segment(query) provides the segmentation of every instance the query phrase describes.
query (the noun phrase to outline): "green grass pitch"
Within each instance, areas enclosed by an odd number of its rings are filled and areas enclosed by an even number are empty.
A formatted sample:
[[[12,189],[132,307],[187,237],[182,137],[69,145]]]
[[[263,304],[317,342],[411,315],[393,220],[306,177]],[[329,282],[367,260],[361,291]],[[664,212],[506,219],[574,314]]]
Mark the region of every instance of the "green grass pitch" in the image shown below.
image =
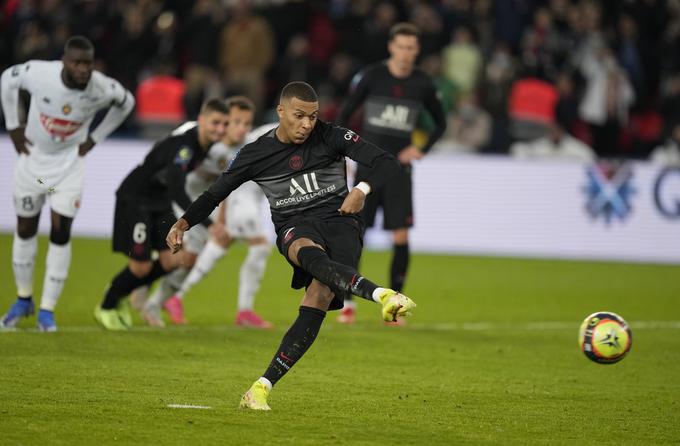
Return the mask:
[[[237,409],[240,396],[263,371],[296,313],[301,294],[289,289],[290,269],[277,252],[273,253],[255,308],[277,326],[267,333],[234,328],[238,266],[246,250],[239,246],[187,297],[186,310],[191,326],[153,330],[140,326],[127,333],[108,333],[96,327],[91,314],[111,276],[124,264],[123,256],[111,254],[109,240],[76,239],[70,276],[55,315],[61,331],[50,335],[34,332],[35,318],[23,321],[18,332],[0,333],[0,443],[5,444],[69,445],[150,444],[309,444],[504,444],[680,444],[680,266],[414,255],[407,292],[419,305],[406,328],[383,327],[377,305],[360,301],[358,322],[350,327],[338,325],[330,313],[312,349],[273,390],[270,400],[273,412],[259,413]],[[614,311],[626,318],[633,328],[633,347],[628,357],[616,365],[597,365],[587,360],[577,348],[577,330],[584,316],[598,310]],[[15,298],[11,261],[11,236],[0,234],[0,311],[4,312]],[[363,273],[381,283],[386,277],[388,253],[367,252],[362,263]],[[36,273],[36,294],[41,289],[46,239],[41,237]],[[171,409],[168,404],[204,405],[211,409]]]

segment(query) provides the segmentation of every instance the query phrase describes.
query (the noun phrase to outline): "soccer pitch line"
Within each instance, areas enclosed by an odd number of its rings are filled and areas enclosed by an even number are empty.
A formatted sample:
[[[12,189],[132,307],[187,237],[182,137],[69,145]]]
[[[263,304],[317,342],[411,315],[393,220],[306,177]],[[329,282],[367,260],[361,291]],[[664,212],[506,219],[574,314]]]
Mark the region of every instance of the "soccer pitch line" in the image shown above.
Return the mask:
[[[513,323],[507,322],[462,322],[440,323],[409,323],[404,327],[396,328],[417,331],[491,331],[509,330],[524,331],[542,331],[577,329],[580,325],[580,321],[536,321],[534,322]],[[242,331],[248,331],[248,329],[229,325],[188,325],[184,326],[170,326],[166,328],[160,328],[144,326],[135,326],[127,331],[138,332],[162,332],[167,329],[176,332],[188,332],[204,330],[219,332]],[[673,330],[680,329],[680,321],[672,320],[665,321],[638,321],[630,322],[631,328],[635,330],[664,329],[669,329]],[[90,326],[66,326],[58,328],[60,333],[81,333],[106,332],[101,327],[94,325]],[[324,331],[344,330],[373,331],[380,325],[368,325],[359,323],[351,327],[329,324],[323,327]],[[20,329],[13,330],[0,330],[0,333],[27,333],[38,332],[37,328]],[[288,326],[280,325],[273,330],[280,331],[287,330]]]

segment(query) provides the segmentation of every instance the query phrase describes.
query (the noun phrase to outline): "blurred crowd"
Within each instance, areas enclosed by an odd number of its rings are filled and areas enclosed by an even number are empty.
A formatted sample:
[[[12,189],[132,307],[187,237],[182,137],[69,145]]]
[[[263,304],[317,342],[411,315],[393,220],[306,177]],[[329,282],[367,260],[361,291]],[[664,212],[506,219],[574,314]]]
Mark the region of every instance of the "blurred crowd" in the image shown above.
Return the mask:
[[[96,44],[98,68],[138,94],[138,120],[128,126],[129,132],[145,119],[161,119],[165,109],[155,110],[153,92],[164,87],[164,103],[171,120],[194,116],[205,97],[243,92],[257,103],[260,121],[271,120],[278,90],[290,80],[304,80],[312,84],[321,95],[322,119],[334,120],[354,74],[365,65],[385,58],[389,27],[402,20],[416,24],[422,32],[419,65],[436,80],[448,118],[448,129],[438,150],[539,156],[546,144],[566,156],[648,158],[656,147],[677,146],[680,155],[680,0],[322,0],[300,1],[270,0],[105,0],[6,0],[0,11],[0,68],[31,59],[59,59],[65,40],[73,34],[84,34]],[[425,133],[431,124],[425,115],[419,126]]]

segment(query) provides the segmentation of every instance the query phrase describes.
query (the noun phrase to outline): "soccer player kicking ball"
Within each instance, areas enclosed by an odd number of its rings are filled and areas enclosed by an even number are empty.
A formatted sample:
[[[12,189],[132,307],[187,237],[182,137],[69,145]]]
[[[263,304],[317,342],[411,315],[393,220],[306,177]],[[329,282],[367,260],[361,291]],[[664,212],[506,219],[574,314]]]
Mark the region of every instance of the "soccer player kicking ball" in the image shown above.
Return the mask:
[[[134,169],[123,181],[116,193],[116,201],[113,236],[113,249],[128,256],[128,265],[113,278],[101,304],[95,307],[94,317],[107,330],[127,330],[132,324],[128,296],[134,289],[151,283],[177,267],[181,256],[173,256],[166,247],[164,237],[175,218],[172,208],[173,202],[185,210],[191,202],[184,188],[186,175],[202,162],[211,146],[225,135],[228,118],[228,108],[221,99],[210,99],[203,104],[196,124],[192,126],[183,126],[161,141],[157,142],[141,164]],[[152,260],[152,250],[158,250],[158,259]],[[202,223],[208,227],[212,222],[206,218]]]
[[[215,223],[210,230],[200,225],[185,234],[182,265],[164,278],[155,291],[143,306],[142,315],[150,326],[164,326],[160,313],[161,305],[165,308],[174,324],[185,324],[183,301],[185,294],[206,275],[226,253],[233,241],[242,240],[248,244],[248,253],[241,267],[238,294],[238,311],[235,324],[244,327],[267,329],[272,327],[271,323],[261,318],[254,310],[254,300],[266,267],[266,262],[271,250],[263,228],[261,207],[264,196],[259,186],[251,181],[242,185],[226,199],[210,217]],[[255,110],[254,103],[244,96],[235,96],[226,99],[229,112],[229,122],[224,138],[213,146],[200,166],[187,176],[185,189],[190,198],[195,199],[217,179],[247,140],[253,141],[273,128],[273,124],[265,125],[251,133]]]
[[[316,92],[305,82],[291,82],[283,88],[277,108],[279,126],[242,149],[224,174],[188,208],[186,213],[174,224],[167,237],[168,246],[175,252],[181,249],[184,232],[207,217],[217,205],[242,183],[252,180],[261,186],[269,202],[273,221],[277,234],[277,247],[293,268],[292,288],[306,288],[297,319],[284,336],[280,346],[266,371],[243,396],[240,405],[243,409],[270,410],[267,401],[271,388],[300,359],[315,340],[327,311],[342,308],[344,297],[350,293],[381,304],[383,319],[389,321],[409,314],[416,305],[411,299],[393,290],[379,287],[358,273],[356,269],[362,247],[362,221],[358,215],[371,188],[380,186],[400,169],[396,159],[390,154],[363,140],[354,132],[317,120],[319,106]],[[372,168],[372,174],[348,193],[346,178],[345,156]]]
[[[34,314],[33,291],[33,276],[37,246],[37,232],[41,210],[46,200],[51,208],[51,229],[46,261],[46,269],[38,319],[38,330],[49,332],[58,330],[53,312],[65,284],[71,260],[71,225],[79,207],[82,194],[85,164],[84,156],[119,126],[134,107],[134,97],[116,81],[94,70],[94,47],[88,39],[75,35],[66,42],[62,59],[58,61],[45,61],[33,60],[4,70],[0,81],[2,101],[8,131],[19,156],[15,167],[13,196],[17,219],[17,229],[13,240],[12,260],[18,299],[0,321],[0,328],[13,329],[20,319]],[[31,96],[25,129],[19,122],[19,90],[27,90]],[[108,113],[95,129],[90,132],[90,125],[97,111],[107,108]]]

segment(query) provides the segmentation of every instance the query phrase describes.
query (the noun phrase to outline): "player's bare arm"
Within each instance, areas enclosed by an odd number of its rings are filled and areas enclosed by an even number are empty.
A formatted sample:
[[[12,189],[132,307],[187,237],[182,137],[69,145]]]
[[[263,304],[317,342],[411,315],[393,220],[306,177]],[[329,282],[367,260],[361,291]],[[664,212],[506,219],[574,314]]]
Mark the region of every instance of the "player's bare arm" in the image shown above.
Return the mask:
[[[9,131],[9,135],[18,154],[23,154],[30,155],[27,145],[32,145],[32,142],[25,136],[25,127],[19,127]]]

